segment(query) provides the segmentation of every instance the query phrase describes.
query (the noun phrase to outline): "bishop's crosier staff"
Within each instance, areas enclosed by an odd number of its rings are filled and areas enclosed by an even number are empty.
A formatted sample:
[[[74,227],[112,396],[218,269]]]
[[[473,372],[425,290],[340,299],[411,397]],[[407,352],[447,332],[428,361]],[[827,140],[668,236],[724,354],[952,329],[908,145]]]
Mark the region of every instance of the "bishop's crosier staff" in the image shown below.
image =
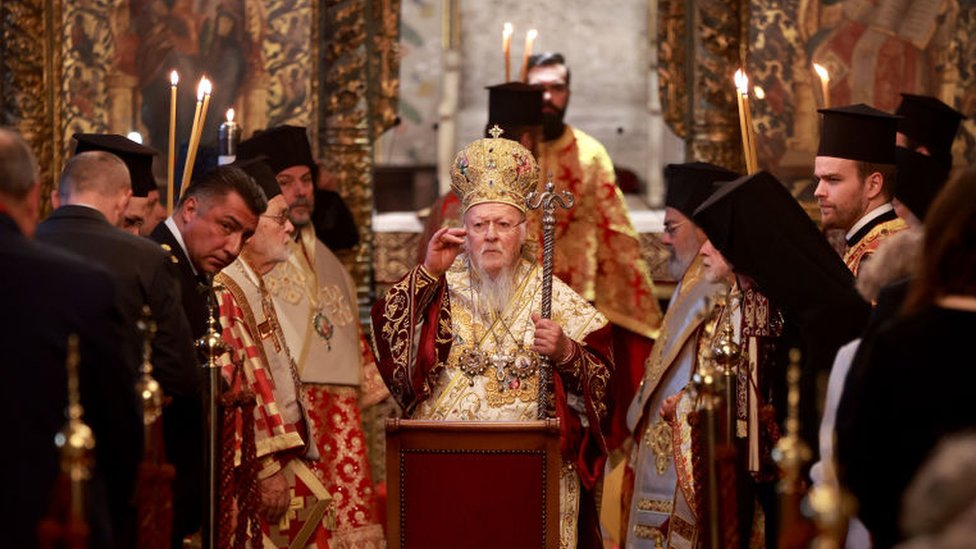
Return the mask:
[[[544,192],[532,191],[525,198],[527,207],[531,209],[542,209],[543,239],[543,270],[541,308],[541,319],[552,319],[552,287],[554,252],[554,245],[555,209],[557,205],[565,209],[571,209],[574,204],[574,197],[570,191],[555,192],[551,174],[549,172]],[[548,356],[540,356],[539,389],[538,413],[541,420],[555,416],[555,411],[551,396],[552,365]],[[497,130],[497,126],[492,131]],[[498,137],[493,133],[493,137]]]

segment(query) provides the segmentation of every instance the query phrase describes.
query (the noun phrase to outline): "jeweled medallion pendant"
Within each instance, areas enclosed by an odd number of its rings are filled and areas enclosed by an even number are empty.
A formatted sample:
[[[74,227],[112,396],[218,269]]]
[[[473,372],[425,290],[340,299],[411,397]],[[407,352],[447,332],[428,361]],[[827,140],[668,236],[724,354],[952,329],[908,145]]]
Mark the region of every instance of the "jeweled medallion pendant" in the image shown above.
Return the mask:
[[[328,317],[320,310],[315,313],[313,320],[313,327],[316,333],[326,342],[328,351],[331,351],[331,340],[334,334],[335,330],[334,326]]]

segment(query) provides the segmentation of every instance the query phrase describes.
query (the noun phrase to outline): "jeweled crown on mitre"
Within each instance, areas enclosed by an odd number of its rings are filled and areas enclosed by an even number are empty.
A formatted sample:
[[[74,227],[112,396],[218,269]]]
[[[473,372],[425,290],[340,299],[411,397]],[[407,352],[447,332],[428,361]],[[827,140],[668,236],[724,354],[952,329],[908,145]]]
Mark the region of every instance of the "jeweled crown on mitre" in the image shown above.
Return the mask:
[[[531,152],[516,141],[500,138],[501,130],[496,126],[490,132],[492,137],[477,140],[469,144],[456,155],[451,168],[452,190],[461,201],[461,215],[474,205],[491,202],[510,204],[524,213],[526,209],[525,198],[530,191],[535,190],[539,181],[539,168]]]

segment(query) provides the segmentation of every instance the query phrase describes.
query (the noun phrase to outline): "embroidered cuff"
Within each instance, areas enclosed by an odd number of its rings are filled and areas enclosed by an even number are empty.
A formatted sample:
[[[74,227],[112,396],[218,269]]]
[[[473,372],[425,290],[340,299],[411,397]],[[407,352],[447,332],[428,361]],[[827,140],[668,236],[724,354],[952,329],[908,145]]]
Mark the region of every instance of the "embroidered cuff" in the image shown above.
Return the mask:
[[[577,359],[580,353],[579,349],[579,345],[574,341],[570,339],[570,351],[568,355],[561,360],[556,363],[557,366],[562,366],[566,365]]]
[[[436,282],[440,278],[434,276],[427,270],[425,266],[421,263],[418,269],[418,273],[432,283]]]

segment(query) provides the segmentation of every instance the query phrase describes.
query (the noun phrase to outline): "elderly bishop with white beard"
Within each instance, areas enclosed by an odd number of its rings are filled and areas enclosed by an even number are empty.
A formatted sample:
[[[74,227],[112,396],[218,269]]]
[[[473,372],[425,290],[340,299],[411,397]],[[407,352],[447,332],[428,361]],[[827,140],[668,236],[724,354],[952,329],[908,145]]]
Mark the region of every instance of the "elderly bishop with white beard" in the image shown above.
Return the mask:
[[[457,155],[452,165],[452,191],[460,198],[463,228],[443,228],[433,235],[424,261],[394,285],[372,310],[375,351],[380,372],[406,416],[416,419],[462,421],[524,421],[538,419],[539,373],[540,355],[548,357],[553,365],[556,412],[562,423],[561,443],[563,462],[560,489],[560,545],[588,547],[599,535],[593,491],[607,452],[604,438],[608,409],[608,386],[612,367],[609,326],[605,317],[563,282],[553,279],[551,320],[540,318],[543,270],[526,247],[525,195],[539,184],[539,169],[530,151],[513,141],[496,137],[474,141]]]

